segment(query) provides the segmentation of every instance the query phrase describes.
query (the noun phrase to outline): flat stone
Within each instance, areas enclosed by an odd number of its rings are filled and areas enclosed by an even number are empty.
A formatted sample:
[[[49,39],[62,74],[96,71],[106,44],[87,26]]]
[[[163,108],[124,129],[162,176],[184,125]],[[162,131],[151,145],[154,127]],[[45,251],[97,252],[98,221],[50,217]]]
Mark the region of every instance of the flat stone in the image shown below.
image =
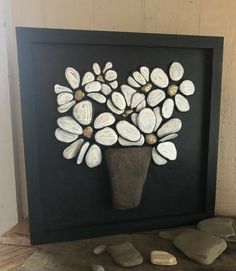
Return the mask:
[[[181,233],[187,229],[186,227],[181,227],[177,228],[171,229],[160,231],[159,233],[159,237],[161,237],[163,239],[172,241],[173,240]]]
[[[99,255],[105,252],[106,250],[106,245],[100,245],[96,247],[93,251],[93,252],[95,255]]]
[[[100,265],[93,265],[92,268],[93,271],[105,271],[104,267]]]
[[[160,250],[158,251],[152,251],[151,254],[151,263],[155,265],[176,265],[177,263],[176,257],[169,253],[165,251],[160,251]]]
[[[216,218],[211,218],[200,221],[197,225],[197,228],[202,231],[207,232],[216,236],[225,238],[228,237],[233,236],[235,235],[234,226],[234,219],[221,217],[214,217]]]
[[[208,233],[193,229],[188,229],[178,235],[173,241],[174,245],[179,249],[189,258],[201,264],[206,265],[212,264],[216,259],[218,257],[223,253],[227,246],[225,240],[215,236]]]
[[[151,157],[152,147],[133,147],[131,148],[125,148],[109,149],[105,151],[105,157],[109,171],[112,189],[113,199],[113,204],[114,208],[118,209],[122,209],[135,208],[140,204],[143,188],[146,178]]]
[[[117,264],[122,267],[131,267],[139,265],[143,263],[143,258],[141,255],[130,242],[124,242],[124,243],[117,245],[110,246],[107,248],[109,253]]]

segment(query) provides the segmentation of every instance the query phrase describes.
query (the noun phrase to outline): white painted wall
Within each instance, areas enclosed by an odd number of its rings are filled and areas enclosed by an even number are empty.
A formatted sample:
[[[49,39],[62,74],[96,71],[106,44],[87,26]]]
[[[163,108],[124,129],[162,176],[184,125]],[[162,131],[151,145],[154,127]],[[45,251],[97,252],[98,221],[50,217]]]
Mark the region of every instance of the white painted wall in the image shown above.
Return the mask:
[[[9,83],[8,68],[6,32],[5,25],[5,9],[3,0],[0,0],[0,235],[6,231],[16,224],[18,219],[17,214],[16,192],[14,163],[12,134],[11,117],[10,102]]]

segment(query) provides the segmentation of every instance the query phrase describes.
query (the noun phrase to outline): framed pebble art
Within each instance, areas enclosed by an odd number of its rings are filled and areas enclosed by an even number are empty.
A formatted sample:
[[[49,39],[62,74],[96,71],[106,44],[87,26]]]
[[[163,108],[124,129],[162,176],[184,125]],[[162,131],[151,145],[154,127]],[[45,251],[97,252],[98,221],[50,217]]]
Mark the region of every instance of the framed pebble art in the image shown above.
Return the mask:
[[[26,168],[28,188],[31,238],[33,244],[61,241],[120,233],[149,230],[164,227],[190,224],[214,215],[216,172],[223,41],[221,37],[182,36],[174,35],[47,29],[17,28],[17,35]]]

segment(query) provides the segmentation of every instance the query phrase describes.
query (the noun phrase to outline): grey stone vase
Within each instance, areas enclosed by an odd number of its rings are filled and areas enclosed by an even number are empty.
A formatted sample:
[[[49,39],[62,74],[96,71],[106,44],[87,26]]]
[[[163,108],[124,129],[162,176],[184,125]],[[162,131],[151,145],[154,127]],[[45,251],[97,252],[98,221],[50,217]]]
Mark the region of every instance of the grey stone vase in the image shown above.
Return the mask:
[[[123,148],[109,149],[105,151],[105,157],[110,176],[112,192],[113,204],[114,208],[119,209],[128,209],[138,207],[140,203],[142,195],[143,188],[146,178],[151,158],[151,147],[131,147],[127,148]]]

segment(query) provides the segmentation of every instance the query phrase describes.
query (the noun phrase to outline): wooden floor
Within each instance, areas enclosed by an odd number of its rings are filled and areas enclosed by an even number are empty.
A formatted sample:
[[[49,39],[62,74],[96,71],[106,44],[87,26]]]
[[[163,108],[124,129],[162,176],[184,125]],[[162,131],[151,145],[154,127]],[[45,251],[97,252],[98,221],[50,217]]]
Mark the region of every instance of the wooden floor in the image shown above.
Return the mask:
[[[21,223],[17,225],[9,231],[2,236],[0,236],[0,271],[15,271],[24,263],[25,263],[35,250],[35,248],[31,247],[30,244],[29,231],[29,227],[28,220],[26,220]]]

